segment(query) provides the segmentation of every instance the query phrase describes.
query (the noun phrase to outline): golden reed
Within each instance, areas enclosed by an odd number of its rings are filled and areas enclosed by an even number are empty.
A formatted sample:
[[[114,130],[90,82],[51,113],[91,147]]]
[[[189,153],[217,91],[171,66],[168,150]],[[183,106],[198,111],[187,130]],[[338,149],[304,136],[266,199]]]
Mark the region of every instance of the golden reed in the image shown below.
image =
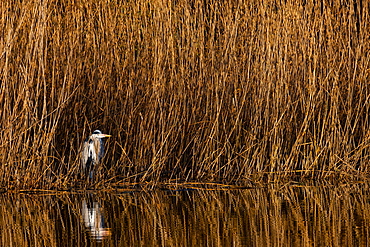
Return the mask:
[[[230,182],[244,179],[277,181],[283,179],[325,179],[329,178],[362,179],[368,175],[370,114],[369,53],[369,3],[342,2],[320,3],[313,1],[288,1],[284,3],[245,1],[147,1],[74,1],[70,3],[55,0],[37,1],[5,1],[0,4],[1,17],[0,22],[0,122],[0,186],[4,188],[66,188],[76,185],[78,180],[80,144],[93,129],[100,129],[114,136],[107,143],[107,153],[99,182],[115,181],[154,182],[172,179],[187,181],[223,181]]]

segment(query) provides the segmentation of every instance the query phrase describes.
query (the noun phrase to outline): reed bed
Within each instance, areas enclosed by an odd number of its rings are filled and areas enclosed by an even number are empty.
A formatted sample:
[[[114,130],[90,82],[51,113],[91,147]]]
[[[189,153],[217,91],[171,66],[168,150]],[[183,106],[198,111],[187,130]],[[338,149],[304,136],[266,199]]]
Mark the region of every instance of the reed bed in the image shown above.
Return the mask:
[[[100,182],[157,182],[169,179],[178,179],[184,181],[278,181],[288,179],[325,179],[329,178],[366,179],[369,173],[369,108],[370,86],[369,81],[370,7],[368,2],[340,1],[281,1],[187,1],[183,0],[95,1],[8,1],[0,2],[0,107],[0,186],[4,188],[68,188],[77,184],[80,167],[79,154],[81,143],[96,128],[114,136],[107,143],[107,150]]]

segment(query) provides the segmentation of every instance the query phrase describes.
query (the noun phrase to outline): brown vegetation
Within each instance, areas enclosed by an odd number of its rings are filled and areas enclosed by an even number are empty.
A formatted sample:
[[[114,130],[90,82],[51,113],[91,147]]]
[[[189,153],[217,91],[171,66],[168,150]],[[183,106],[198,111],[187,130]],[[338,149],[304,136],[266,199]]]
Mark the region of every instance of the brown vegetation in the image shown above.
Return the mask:
[[[242,179],[260,180],[264,177],[274,181],[295,176],[312,179],[332,177],[362,178],[368,175],[370,86],[369,82],[370,6],[365,0],[360,3],[333,1],[317,4],[313,1],[288,1],[281,3],[274,1],[188,1],[107,1],[19,1],[6,1],[0,3],[0,120],[1,124],[0,147],[0,186],[8,188],[64,188],[75,184],[79,168],[78,155],[81,141],[96,128],[114,136],[108,141],[104,177],[99,181],[158,181],[163,179],[236,181]]]

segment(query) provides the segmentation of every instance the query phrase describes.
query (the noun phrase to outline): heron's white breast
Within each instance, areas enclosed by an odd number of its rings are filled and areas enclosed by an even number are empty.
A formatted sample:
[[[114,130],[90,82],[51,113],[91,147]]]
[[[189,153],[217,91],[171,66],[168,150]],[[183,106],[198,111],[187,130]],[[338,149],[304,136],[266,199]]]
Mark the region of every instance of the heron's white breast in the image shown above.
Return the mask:
[[[91,157],[94,162],[96,162],[97,158],[96,155],[95,146],[94,148],[94,143],[92,142],[90,143],[89,144],[89,156]]]

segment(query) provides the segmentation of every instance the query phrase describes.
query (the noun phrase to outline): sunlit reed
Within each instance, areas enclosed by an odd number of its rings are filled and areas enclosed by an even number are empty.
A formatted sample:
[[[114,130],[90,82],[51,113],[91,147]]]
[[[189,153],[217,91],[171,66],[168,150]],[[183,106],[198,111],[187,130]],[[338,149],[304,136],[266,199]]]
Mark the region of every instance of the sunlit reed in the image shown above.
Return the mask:
[[[369,90],[369,44],[369,3],[365,1],[344,4],[340,1],[317,3],[313,1],[256,1],[115,1],[16,1],[5,0],[0,5],[0,107],[1,134],[0,139],[0,186],[8,188],[69,188],[77,183],[79,176],[79,159],[80,146],[86,136],[96,128],[113,135],[107,143],[107,151],[100,183],[117,181],[130,182],[154,182],[172,179],[184,181],[214,181],[263,180],[276,181],[288,179],[361,179],[367,176],[369,159]]]

